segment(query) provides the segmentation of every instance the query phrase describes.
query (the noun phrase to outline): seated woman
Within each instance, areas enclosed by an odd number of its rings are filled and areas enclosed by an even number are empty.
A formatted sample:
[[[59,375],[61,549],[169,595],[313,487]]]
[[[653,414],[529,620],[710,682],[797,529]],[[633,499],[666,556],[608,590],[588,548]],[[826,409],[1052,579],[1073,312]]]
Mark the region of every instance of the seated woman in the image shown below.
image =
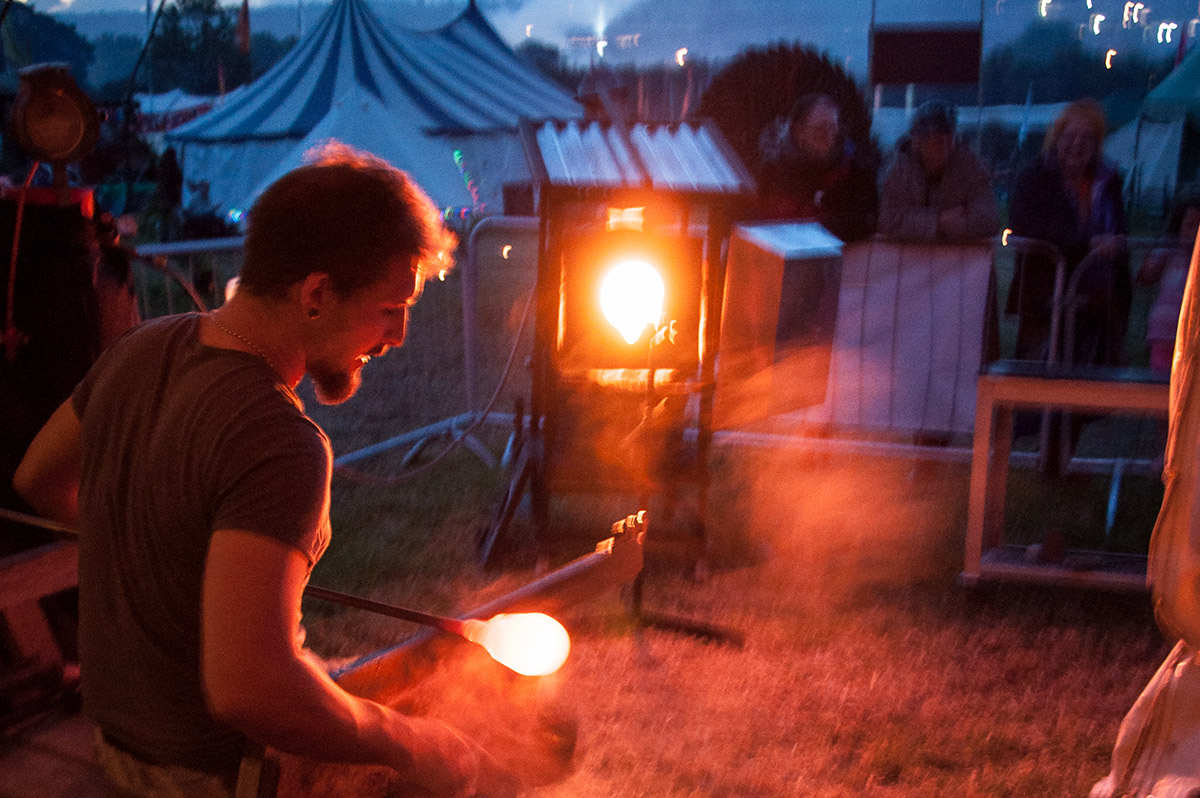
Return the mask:
[[[784,123],[776,130],[769,130],[762,144],[763,164],[757,176],[759,188],[758,219],[814,219],[845,243],[863,239],[874,233],[878,202],[875,169],[856,153],[853,145],[841,132],[838,105],[827,95],[809,94],[799,98]]]
[[[1041,155],[1018,175],[1010,202],[1010,227],[1015,235],[1052,242],[1061,252],[1066,262],[1068,284],[1076,267],[1088,257],[1087,271],[1080,277],[1077,296],[1082,302],[1074,319],[1075,349],[1062,355],[1076,363],[1118,364],[1129,316],[1132,294],[1126,239],[1126,224],[1119,174],[1100,156],[1107,122],[1100,104],[1090,99],[1072,102],[1053,124],[1046,137]],[[1054,264],[1028,256],[1014,273],[1005,312],[1019,315],[1016,351],[1017,358],[1043,360],[1048,357],[1051,310],[1055,281]]]
[[[955,108],[936,99],[920,106],[913,115],[908,134],[899,142],[882,183],[878,234],[896,240],[926,242],[962,242],[986,238],[999,233],[999,215],[990,173],[973,151],[955,137]]]

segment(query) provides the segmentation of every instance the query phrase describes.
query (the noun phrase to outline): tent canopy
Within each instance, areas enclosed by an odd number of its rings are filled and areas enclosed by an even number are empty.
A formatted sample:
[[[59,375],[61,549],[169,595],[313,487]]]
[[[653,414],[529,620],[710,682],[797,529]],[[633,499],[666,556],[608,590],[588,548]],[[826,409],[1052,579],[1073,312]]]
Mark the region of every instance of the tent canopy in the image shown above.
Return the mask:
[[[146,115],[163,114],[186,111],[205,106],[212,106],[217,99],[210,96],[191,95],[178,87],[169,91],[157,94],[143,93],[135,93],[134,98],[141,112]]]
[[[444,141],[427,137],[414,129],[403,124],[404,120],[389,113],[372,93],[353,86],[346,95],[335,102],[331,111],[292,149],[251,193],[248,199],[248,205],[273,182],[288,172],[304,163],[309,152],[333,139],[377,156],[414,176],[428,194],[440,198],[442,206],[471,206],[472,200],[454,159],[451,145]]]
[[[1188,179],[1195,166],[1185,155],[1185,141],[1190,141],[1195,129],[1200,123],[1200,48],[1193,47],[1169,75],[1145,97],[1137,117],[1108,137],[1105,144],[1105,154],[1119,164],[1126,173],[1126,194],[1134,203],[1151,207],[1168,207],[1181,179]]]
[[[569,95],[522,60],[503,42],[471,0],[465,10],[447,25],[432,31],[386,30],[363,0],[335,0],[308,34],[289,53],[259,79],[229,95],[216,109],[170,132],[166,139],[180,150],[188,188],[207,182],[211,199],[225,209],[246,208],[255,189],[345,97],[371,95],[385,111],[384,124],[400,130],[415,152],[428,149],[419,139],[446,133],[468,133],[514,129],[521,118],[580,117],[583,110]],[[424,163],[410,159],[410,172],[441,206],[456,204],[453,196],[438,196],[444,181],[435,174],[426,175]]]
[[[1166,78],[1147,94],[1142,107],[1143,111],[1157,117],[1175,115],[1181,110],[1185,111],[1193,122],[1200,122],[1200,47],[1192,47],[1185,57]]]
[[[1119,165],[1126,175],[1125,195],[1136,204],[1158,207],[1167,207],[1176,189],[1185,124],[1184,115],[1177,112],[1173,117],[1156,120],[1148,114],[1141,114],[1108,137],[1104,146],[1104,154]]]

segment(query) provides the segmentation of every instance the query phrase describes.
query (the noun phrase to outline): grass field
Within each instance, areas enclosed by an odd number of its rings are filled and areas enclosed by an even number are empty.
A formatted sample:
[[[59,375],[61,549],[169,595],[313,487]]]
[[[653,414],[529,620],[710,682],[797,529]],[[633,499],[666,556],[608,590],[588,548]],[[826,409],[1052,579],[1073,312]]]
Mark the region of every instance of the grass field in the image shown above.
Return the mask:
[[[1006,585],[965,590],[954,581],[962,562],[968,471],[964,464],[917,468],[913,461],[854,459],[722,447],[715,452],[707,523],[714,553],[712,578],[694,583],[674,553],[678,534],[663,508],[654,504],[645,600],[648,608],[730,627],[747,637],[743,648],[635,626],[619,590],[573,608],[561,618],[573,634],[573,655],[562,672],[539,682],[538,694],[578,722],[579,742],[571,776],[529,793],[540,798],[854,796],[1083,796],[1104,773],[1118,722],[1169,647],[1154,627],[1148,597]],[[315,583],[434,612],[459,612],[535,576],[519,556],[503,571],[481,571],[476,564],[475,533],[491,519],[508,477],[461,450],[431,473],[395,483],[404,449],[364,461],[362,479],[334,478],[334,543],[314,574]],[[370,363],[362,394],[337,409],[307,403],[340,454],[464,411],[456,277],[431,288],[414,313],[410,344],[401,352]],[[391,646],[415,630],[396,621],[308,601],[305,614],[310,646],[326,657],[354,657]],[[589,549],[616,519],[638,508],[634,496],[556,499],[552,515],[559,561]],[[1154,478],[1127,481],[1116,546],[1143,550],[1158,500]],[[1063,504],[1035,475],[1015,475],[1011,534],[1036,541],[1043,509]],[[496,375],[519,318],[523,293],[512,287],[491,297],[485,330],[491,374]],[[1107,480],[1090,487],[1067,485],[1078,542],[1092,542],[1103,527]],[[504,445],[504,430],[484,427],[480,439],[497,455]],[[509,532],[518,553],[530,533],[520,519]],[[519,365],[508,398],[523,391],[528,377]]]

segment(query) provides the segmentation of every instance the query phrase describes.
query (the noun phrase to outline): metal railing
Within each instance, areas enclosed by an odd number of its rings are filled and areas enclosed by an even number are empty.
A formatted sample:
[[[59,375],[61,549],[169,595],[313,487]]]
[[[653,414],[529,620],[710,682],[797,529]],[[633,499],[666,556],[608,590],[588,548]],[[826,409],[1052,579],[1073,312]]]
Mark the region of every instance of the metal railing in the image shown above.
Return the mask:
[[[536,263],[537,217],[494,216],[483,219],[473,227],[467,241],[466,252],[460,260],[463,318],[462,325],[466,414],[430,426],[431,434],[440,434],[448,422],[456,429],[467,426],[479,416],[481,388],[485,397],[490,387],[481,385],[481,378],[497,378],[499,370],[481,353],[480,343],[485,334],[478,320],[480,306],[490,299],[481,295],[481,274],[498,267],[511,270],[510,275],[525,275],[531,287]],[[218,305],[223,301],[225,281],[239,273],[242,257],[243,237],[223,238],[141,245],[136,251],[139,302],[144,318]],[[1055,289],[1049,362],[1060,362],[1070,331],[1066,329],[1071,283],[1062,257],[1052,245],[1009,235],[993,239],[997,255],[1007,247],[1010,252],[1044,256],[1055,265]],[[1152,247],[1170,245],[1170,241],[1154,238],[1130,238],[1131,263],[1137,263]],[[392,445],[423,445],[420,430],[395,437]],[[512,424],[511,414],[493,414],[491,422],[506,425]],[[381,443],[361,453],[362,458],[380,450]],[[360,452],[342,456],[349,462],[360,459]],[[492,329],[485,330],[489,341],[494,337]],[[491,284],[484,289],[485,295],[496,288]]]
[[[232,237],[139,245],[135,250],[134,276],[140,311],[143,319],[194,309],[205,310],[222,302],[225,282],[240,271],[244,237]]]

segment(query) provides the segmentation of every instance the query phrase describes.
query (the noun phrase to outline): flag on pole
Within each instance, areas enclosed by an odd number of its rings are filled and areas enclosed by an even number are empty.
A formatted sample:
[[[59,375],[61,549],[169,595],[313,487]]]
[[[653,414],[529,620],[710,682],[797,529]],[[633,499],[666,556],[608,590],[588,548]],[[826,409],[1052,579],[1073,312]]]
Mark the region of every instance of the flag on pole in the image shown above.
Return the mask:
[[[236,38],[238,50],[245,54],[249,54],[251,49],[251,43],[249,13],[248,0],[243,0],[239,13],[236,30]]]

